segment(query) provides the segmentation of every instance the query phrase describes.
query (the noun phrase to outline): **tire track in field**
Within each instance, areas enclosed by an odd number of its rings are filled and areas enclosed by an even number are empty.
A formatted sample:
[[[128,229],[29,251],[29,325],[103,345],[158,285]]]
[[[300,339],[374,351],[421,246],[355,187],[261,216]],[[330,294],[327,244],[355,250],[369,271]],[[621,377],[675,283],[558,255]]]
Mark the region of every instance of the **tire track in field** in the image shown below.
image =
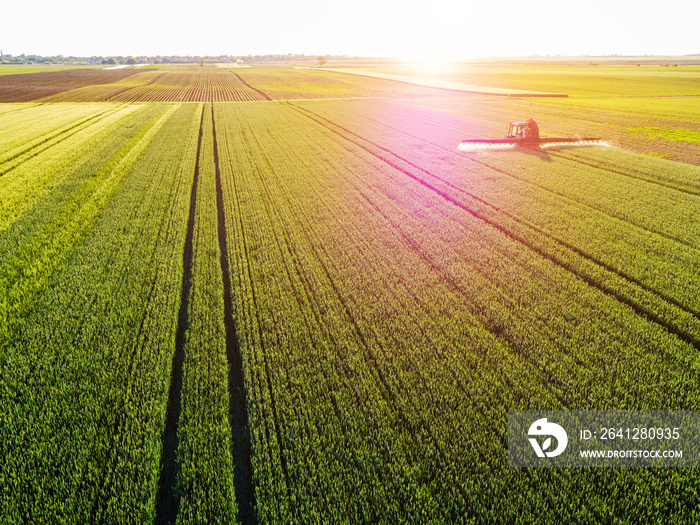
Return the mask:
[[[123,106],[121,105],[115,108],[111,108],[90,117],[83,119],[76,123],[67,127],[61,129],[48,135],[37,143],[9,156],[1,161],[0,165],[8,164],[22,156],[28,155],[12,165],[3,167],[0,171],[0,177],[8,173],[29,160],[37,156],[48,149],[61,143],[92,125],[116,113],[121,110]],[[57,138],[58,140],[47,145],[45,144]]]
[[[243,259],[241,263],[247,276],[253,312],[249,315],[255,321],[263,364],[264,374],[271,405],[273,426],[279,449],[279,461],[284,477],[287,499],[291,503],[291,492],[286,458],[282,446],[281,432],[279,426],[279,422],[269,366],[266,355],[266,350],[260,313],[258,297],[255,289],[249,244],[245,231],[245,222],[242,207],[239,203],[243,202],[235,177],[232,182],[238,207],[237,220],[240,229],[243,252]],[[270,435],[270,429],[268,425],[264,425],[265,437],[268,444],[272,442]],[[271,464],[274,464],[274,459],[270,453],[273,447],[269,447],[268,454]],[[264,388],[262,379],[257,380],[261,393]],[[253,351],[253,359],[255,359],[255,366],[260,366],[257,360]],[[263,417],[265,410],[264,402],[262,405]]]
[[[108,113],[110,110],[109,108],[101,112],[86,117],[81,116],[57,129],[37,138],[29,143],[31,145],[23,144],[14,148],[5,156],[0,159],[0,165],[5,164],[39,147],[43,144],[72,130],[81,125]]]
[[[226,352],[229,369],[228,385],[229,395],[229,419],[231,428],[234,465],[233,479],[238,509],[238,520],[244,524],[256,524],[255,497],[251,459],[251,443],[242,358],[235,326],[229,260],[228,243],[226,231],[225,209],[223,197],[214,111],[212,103],[212,123],[213,145],[216,179],[218,231],[224,298],[224,319],[226,343]]]
[[[384,211],[364,191],[353,185],[376,213],[384,218],[401,237],[406,246],[413,251],[435,272],[453,289],[469,301],[474,296],[468,290],[455,279],[454,275],[444,268],[431,257],[410,234],[406,233],[403,228]],[[504,335],[492,319],[480,317],[481,322],[485,330],[489,333],[506,348],[514,350],[512,340]],[[563,387],[562,383],[552,370],[538,368],[537,372],[546,376],[539,379],[544,383],[559,388]],[[416,302],[421,302],[414,292],[408,285],[404,284],[404,286],[414,298]],[[585,363],[580,359],[574,356],[573,361],[578,367],[584,367]],[[449,371],[459,385],[457,378],[453,370]],[[432,348],[437,352],[437,347],[430,341]],[[462,390],[467,393],[460,384]],[[443,330],[443,335],[447,337]],[[409,309],[405,310],[410,313]]]
[[[637,279],[627,275],[588,254],[567,242],[560,240],[537,227],[502,210],[479,197],[457,187],[417,165],[381,146],[307,109],[288,103],[290,107],[323,127],[349,141],[383,162],[406,175],[451,203],[512,239],[537,253],[537,254],[579,278],[584,282],[632,309],[636,314],[663,327],[669,332],[700,351],[700,330],[698,330],[699,313],[683,305],[677,300],[649,287]],[[556,253],[559,245],[593,265],[594,270],[606,272],[621,279],[627,286],[636,287],[666,304],[670,313],[684,317],[686,322],[694,326],[696,333],[686,331],[673,321],[665,319],[669,314],[659,314],[632,297],[613,286],[600,282],[588,272],[575,268],[574,261],[568,262],[562,253]],[[555,248],[538,246],[536,242],[480,212],[434,186],[412,172],[410,168],[416,169],[503,215],[528,231],[529,230],[551,242]],[[373,150],[374,147],[396,158],[398,162],[387,158]],[[399,162],[407,164],[409,168],[402,167]],[[671,319],[675,319],[675,315],[670,315]]]
[[[261,95],[264,99],[268,101],[272,101],[273,99],[269,97],[266,93],[259,89],[255,88],[249,84],[238,74],[232,71],[230,72],[235,75],[245,86]]]
[[[34,103],[27,102],[26,104],[32,104],[25,107],[18,107],[11,109],[9,109],[0,113],[0,115],[4,115],[21,111],[28,109],[35,108],[45,104],[44,102]]]
[[[647,177],[636,176],[628,172],[599,164],[582,160],[577,158],[573,161],[578,164],[583,164],[587,166],[617,174],[629,178],[660,186],[665,188],[672,189],[679,192],[695,196],[700,196],[700,191],[682,187],[672,183],[659,180],[655,180]],[[557,151],[548,151],[548,154],[561,159],[566,159],[571,163],[572,159],[563,155],[555,153]]]
[[[28,242],[22,244],[0,268],[0,282],[7,289],[7,293],[0,296],[0,313],[13,314],[4,316],[4,323],[0,323],[0,348],[7,343],[7,338],[25,322],[29,311],[59,271],[65,266],[114,195],[120,185],[159,131],[178,107],[173,107],[153,118],[136,135],[131,137],[119,152],[121,156],[112,158],[96,170],[89,179],[60,207]]]
[[[190,202],[190,206],[183,258],[183,271],[180,306],[176,336],[176,345],[172,362],[170,388],[166,416],[166,423],[162,438],[163,444],[161,454],[159,487],[156,505],[155,525],[174,524],[179,510],[180,500],[176,487],[178,469],[177,460],[178,439],[177,430],[180,418],[183,375],[184,352],[189,321],[188,311],[192,281],[193,235],[195,223],[197,191],[203,130],[204,109],[202,109]]]

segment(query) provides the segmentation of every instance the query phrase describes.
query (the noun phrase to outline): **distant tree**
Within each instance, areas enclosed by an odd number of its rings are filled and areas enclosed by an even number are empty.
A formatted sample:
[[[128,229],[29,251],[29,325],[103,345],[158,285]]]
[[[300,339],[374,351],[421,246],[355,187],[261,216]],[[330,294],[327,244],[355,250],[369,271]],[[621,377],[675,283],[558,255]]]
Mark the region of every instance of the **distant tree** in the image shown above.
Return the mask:
[[[327,58],[324,56],[318,56],[317,59],[319,67],[321,67],[327,62]]]
[[[116,65],[117,63],[117,62],[114,57],[110,57],[110,58],[106,60],[106,64],[112,65]]]
[[[133,58],[129,58],[126,60],[126,64],[131,65],[135,65],[137,63],[135,59]]]
[[[203,67],[205,63],[205,59],[203,58],[199,58],[198,63],[200,67]]]

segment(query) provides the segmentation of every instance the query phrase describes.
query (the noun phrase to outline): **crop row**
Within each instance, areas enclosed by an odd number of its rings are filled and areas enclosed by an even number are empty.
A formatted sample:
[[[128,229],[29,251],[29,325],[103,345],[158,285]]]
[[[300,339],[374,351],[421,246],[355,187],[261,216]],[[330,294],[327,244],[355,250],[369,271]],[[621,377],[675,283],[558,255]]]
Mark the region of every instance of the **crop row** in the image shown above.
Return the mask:
[[[227,70],[215,68],[202,68],[193,70],[169,71],[162,74],[151,84],[132,88],[109,98],[110,101],[121,102],[161,102],[165,101],[186,102],[225,102],[265,100],[264,96],[241,81],[239,77]]]

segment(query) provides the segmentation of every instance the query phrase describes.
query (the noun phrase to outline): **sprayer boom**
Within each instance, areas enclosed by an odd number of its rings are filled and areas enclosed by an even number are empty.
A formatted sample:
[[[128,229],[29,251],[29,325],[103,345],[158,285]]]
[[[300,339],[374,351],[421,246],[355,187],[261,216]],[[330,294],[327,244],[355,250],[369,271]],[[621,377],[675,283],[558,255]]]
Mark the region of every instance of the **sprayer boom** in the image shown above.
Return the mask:
[[[595,145],[602,144],[601,138],[594,138],[590,137],[582,138],[547,137],[543,138],[539,136],[539,129],[535,120],[531,118],[526,122],[510,122],[506,136],[501,139],[474,139],[464,140],[459,144],[457,149],[467,151],[479,149],[486,149],[492,146],[497,148],[509,145],[531,147],[539,147],[552,144],[570,145],[574,146],[579,145]]]

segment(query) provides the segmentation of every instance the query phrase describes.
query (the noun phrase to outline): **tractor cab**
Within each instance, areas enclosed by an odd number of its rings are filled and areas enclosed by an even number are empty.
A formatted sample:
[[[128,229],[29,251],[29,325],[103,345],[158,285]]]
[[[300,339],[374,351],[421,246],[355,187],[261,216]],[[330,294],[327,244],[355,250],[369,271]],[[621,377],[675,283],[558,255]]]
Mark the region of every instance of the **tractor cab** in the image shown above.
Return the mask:
[[[508,131],[505,138],[524,138],[525,134],[525,128],[527,127],[527,123],[523,122],[511,122],[508,127]]]
[[[538,127],[534,119],[532,118],[525,122],[510,122],[507,134],[505,138],[508,139],[520,139],[539,140],[539,132]]]

